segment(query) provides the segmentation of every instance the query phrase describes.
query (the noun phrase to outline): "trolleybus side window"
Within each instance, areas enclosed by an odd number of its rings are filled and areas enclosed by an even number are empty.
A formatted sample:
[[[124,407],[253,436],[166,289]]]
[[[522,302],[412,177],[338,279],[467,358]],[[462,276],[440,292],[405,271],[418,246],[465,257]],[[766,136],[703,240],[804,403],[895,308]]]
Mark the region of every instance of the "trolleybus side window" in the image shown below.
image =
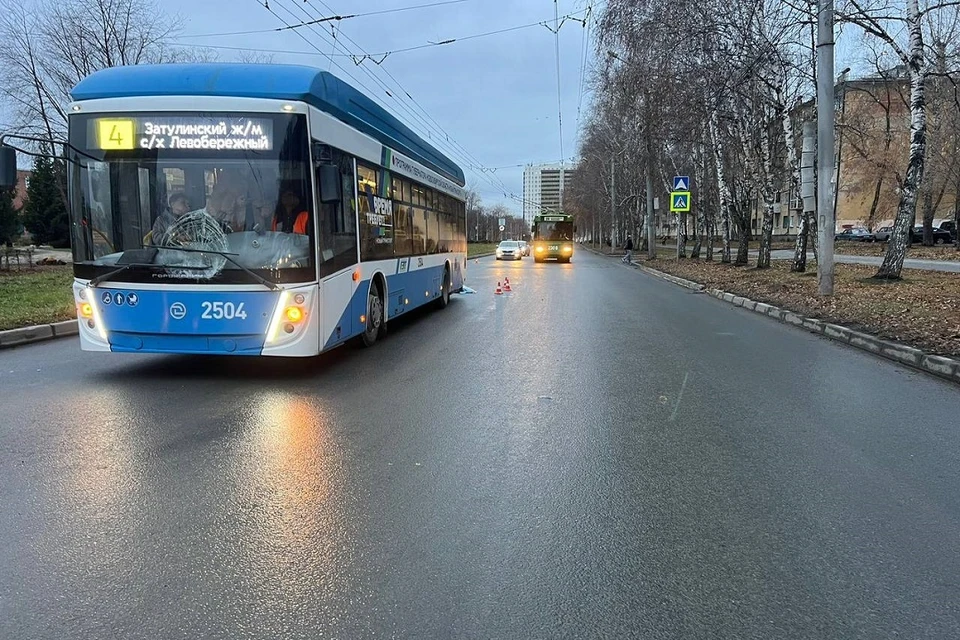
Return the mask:
[[[379,169],[357,162],[358,207],[361,233],[360,237],[361,259],[366,260],[390,259],[394,257],[393,240],[393,224],[392,201],[380,195],[379,184]]]

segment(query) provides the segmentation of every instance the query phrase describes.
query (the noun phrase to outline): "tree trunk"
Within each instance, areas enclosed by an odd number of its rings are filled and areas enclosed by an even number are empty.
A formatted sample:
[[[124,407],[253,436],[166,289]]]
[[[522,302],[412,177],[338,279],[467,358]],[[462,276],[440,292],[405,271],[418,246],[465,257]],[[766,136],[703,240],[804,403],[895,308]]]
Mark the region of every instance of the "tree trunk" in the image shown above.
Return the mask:
[[[710,214],[705,217],[706,248],[705,261],[713,261],[714,255],[715,226],[715,214],[713,208],[711,207]]]
[[[788,195],[788,211],[790,211],[789,203],[792,201],[791,197],[796,197],[802,202],[801,193],[802,189],[801,180],[801,163],[797,156],[795,147],[796,142],[793,130],[791,114],[789,109],[784,109],[781,114],[785,137],[788,157],[788,164],[791,174],[791,191]],[[794,259],[790,271],[797,272],[805,272],[806,268],[807,238],[807,231],[808,227],[806,215],[803,210],[803,204],[801,204],[797,220],[798,232],[796,238]]]
[[[923,56],[922,26],[919,11],[918,0],[909,0],[910,54],[909,62],[911,85],[910,101],[911,117],[911,140],[909,160],[901,192],[898,208],[885,259],[874,277],[878,279],[900,279],[910,235],[910,228],[916,214],[917,194],[923,179],[926,144],[925,83],[926,73]]]
[[[797,242],[793,250],[793,265],[789,270],[798,273],[804,273],[807,269],[807,254],[810,244],[810,222],[814,215],[807,211],[800,211],[797,220]],[[817,242],[816,234],[813,234],[813,245],[816,246]]]
[[[814,260],[818,262],[819,260],[819,224],[816,216],[814,212],[810,212],[806,215],[808,216],[807,221],[808,245],[812,239],[812,250],[814,254]]]
[[[770,268],[773,223],[774,219],[774,172],[769,131],[767,127],[761,125],[761,146],[763,178],[763,188],[765,207],[761,230],[760,246],[757,264],[757,268],[761,269]],[[794,167],[789,165],[792,161],[796,165],[795,150],[792,145],[792,129],[789,125],[789,115],[782,101],[779,88],[776,93],[775,112],[784,130],[784,138],[787,147],[788,163],[792,173]]]
[[[954,245],[957,251],[960,251],[960,203],[955,205],[954,212]]]
[[[798,217],[798,232],[796,238],[794,260],[791,269],[792,272],[805,272],[806,268],[807,243],[808,239],[808,213],[800,211]]]
[[[730,263],[731,259],[730,238],[731,231],[730,224],[730,213],[729,209],[732,198],[728,186],[725,181],[723,162],[723,149],[718,130],[718,115],[714,110],[711,114],[710,126],[709,125],[714,157],[722,223],[723,235],[722,263]]]
[[[702,246],[702,237],[705,232],[705,217],[703,211],[703,203],[702,198],[698,198],[698,209],[694,223],[694,242],[690,258],[699,260]]]
[[[922,225],[923,229],[922,245],[929,247],[934,245],[933,226],[934,210],[932,193],[925,191],[923,198]]]
[[[679,213],[677,220],[677,255],[678,259],[682,259],[686,258],[687,228],[687,213]]]
[[[771,201],[766,203],[763,217],[759,253],[757,263],[757,268],[763,269],[770,268],[771,256],[772,233],[774,218],[774,203]]]
[[[882,189],[883,181],[883,176],[880,176],[877,181],[868,217],[868,221],[872,224],[875,220],[877,210]]]
[[[734,264],[740,266],[748,264],[749,250],[749,233],[750,217],[746,212],[738,210],[735,215],[738,225],[738,244],[737,255]]]
[[[722,205],[721,213],[722,217],[722,236],[721,263],[731,263],[732,259],[731,240],[731,236],[732,232],[729,205]]]

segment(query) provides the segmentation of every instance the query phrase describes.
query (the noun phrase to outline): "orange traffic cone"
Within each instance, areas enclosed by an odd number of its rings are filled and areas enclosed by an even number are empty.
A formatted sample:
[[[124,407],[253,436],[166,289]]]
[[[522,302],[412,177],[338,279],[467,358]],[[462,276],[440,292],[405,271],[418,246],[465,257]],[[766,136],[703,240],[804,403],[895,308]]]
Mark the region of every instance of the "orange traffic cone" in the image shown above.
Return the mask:
[[[502,295],[503,292],[501,286],[501,284],[498,280],[497,286],[495,292],[496,295]]]
[[[508,279],[506,279],[505,282],[503,289],[506,292],[512,292],[512,289]]]
[[[504,281],[507,286],[510,284],[509,277],[505,277]]]

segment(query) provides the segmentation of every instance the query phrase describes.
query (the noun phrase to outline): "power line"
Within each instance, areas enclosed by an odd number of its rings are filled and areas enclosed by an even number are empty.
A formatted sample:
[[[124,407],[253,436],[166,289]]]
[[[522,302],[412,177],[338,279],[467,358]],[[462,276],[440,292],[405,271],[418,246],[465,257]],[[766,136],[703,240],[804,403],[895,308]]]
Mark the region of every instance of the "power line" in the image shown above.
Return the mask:
[[[351,57],[358,64],[366,59],[370,59],[379,64],[383,62],[390,55],[446,45],[510,32],[540,26],[549,27],[550,20],[544,20],[537,22],[514,26],[498,30],[454,38],[449,38],[438,41],[391,50],[374,53],[365,53],[363,57],[359,57],[353,54],[338,54],[338,57]],[[182,43],[182,39],[200,37],[202,36],[184,36],[175,40],[183,46],[199,47],[216,49],[233,50],[300,55],[317,55],[312,53],[303,51],[270,49],[245,47],[234,47],[194,43]],[[584,11],[582,10],[565,15],[560,18],[560,26],[567,20],[579,20],[575,17]],[[305,22],[300,26],[315,26],[317,20]],[[274,29],[269,31],[290,30],[288,29]],[[241,31],[230,35],[242,35]],[[273,13],[268,5],[266,8]],[[297,29],[292,30],[298,34]],[[320,55],[328,55],[321,52]],[[288,28],[292,26],[288,24]]]
[[[587,11],[584,26],[581,61],[580,68],[580,77],[578,93],[576,129],[579,131],[579,125],[581,117],[582,101],[584,93],[584,87],[586,75],[586,66],[589,55],[589,43],[592,13],[592,2],[587,4]]]
[[[509,189],[498,176],[493,175],[499,185],[482,173],[484,168],[480,161],[454,139],[443,128],[403,86],[385,67],[378,65],[397,87],[424,116],[414,113],[404,105],[402,100],[390,93],[385,84],[364,66],[364,70],[393,98],[419,121],[424,124],[427,137],[433,140],[430,130],[432,125],[443,135],[445,141],[449,147],[447,152],[464,161],[468,169],[478,177],[486,182],[506,196]],[[370,57],[360,45],[346,34],[343,34],[344,38],[363,52],[365,57]],[[328,10],[332,9],[322,0],[318,1]],[[363,63],[363,57],[359,62]]]
[[[427,137],[433,139],[429,132],[430,125],[421,117],[410,109],[407,105],[397,98],[383,82],[365,66],[359,65],[364,72],[376,83],[382,88],[387,95],[397,100],[399,106],[404,109],[404,111],[426,125]],[[475,167],[471,166],[471,161],[467,160],[468,168],[478,177],[485,181],[499,191],[503,192],[505,197],[507,189],[505,185],[497,185],[486,176],[479,172]],[[367,91],[375,96],[377,92],[373,91],[367,85],[351,74],[347,75]],[[295,5],[299,7],[300,11],[306,15],[309,19],[310,15],[299,3],[297,3],[293,0]],[[311,29],[320,36],[324,37],[327,35],[323,32],[317,32],[316,28],[311,25]],[[277,5],[282,7],[289,15],[295,17],[293,13],[283,5]],[[356,43],[345,34],[341,34],[348,40],[356,45]],[[337,64],[337,67],[347,73],[341,65]],[[312,46],[319,51],[318,47],[312,43],[308,43]],[[403,90],[412,101],[412,96],[404,90]],[[302,34],[299,31],[296,33],[306,40]],[[270,10],[279,20],[280,18],[276,13]],[[334,40],[334,47],[336,47],[339,43]],[[454,153],[453,155],[458,155],[462,158],[463,154]],[[449,141],[449,135],[444,132],[444,133]],[[472,161],[476,162],[476,158]],[[281,19],[282,22],[286,23]],[[503,187],[501,191],[501,186]]]
[[[561,87],[560,60],[559,35],[558,0],[554,0],[554,15],[555,26],[554,30],[555,42],[557,85],[558,113],[558,118],[560,141],[560,157],[564,158],[563,145],[562,110]],[[562,180],[561,182],[561,193],[562,191]]]
[[[402,12],[418,9],[429,8],[466,2],[470,0],[445,0],[445,1],[362,13],[343,15],[333,15],[310,21],[278,28],[241,31],[198,34],[187,34],[183,37],[195,38],[206,37],[216,37],[258,34],[284,31],[297,29],[305,26],[327,22],[337,22],[349,19]]]
[[[464,148],[447,134],[442,128],[402,86],[397,79],[390,74],[385,67],[380,67],[400,88],[403,93],[438,127],[445,137],[447,144],[452,145],[450,153],[466,160],[466,164],[473,174],[502,194],[505,198],[509,198],[521,203],[527,202],[524,198],[517,196],[494,174],[497,182],[492,181],[488,174],[483,171],[483,165]],[[326,57],[349,77],[371,94],[371,97],[375,97],[377,92],[372,90],[358,78],[345,69],[331,57],[327,55],[301,33],[295,29],[298,36],[322,55]],[[406,112],[411,114],[423,123],[427,122],[415,113],[397,97],[393,95],[383,82],[361,64],[361,68],[391,97],[398,101],[399,106],[403,107]],[[286,25],[286,21],[273,11],[265,1],[264,7],[276,18]],[[322,36],[326,36],[325,32],[318,32],[314,26],[310,25],[312,30]],[[290,15],[295,17],[293,13],[283,5],[279,5]],[[346,34],[342,34],[345,38],[359,47],[356,42],[349,38]],[[301,6],[300,10],[309,18],[311,16]],[[334,38],[334,50],[339,43]],[[432,138],[428,132],[427,137]],[[427,123],[428,131],[430,125]],[[290,0],[298,5],[294,0]],[[462,152],[457,150],[457,146]],[[330,8],[321,1],[321,3]]]

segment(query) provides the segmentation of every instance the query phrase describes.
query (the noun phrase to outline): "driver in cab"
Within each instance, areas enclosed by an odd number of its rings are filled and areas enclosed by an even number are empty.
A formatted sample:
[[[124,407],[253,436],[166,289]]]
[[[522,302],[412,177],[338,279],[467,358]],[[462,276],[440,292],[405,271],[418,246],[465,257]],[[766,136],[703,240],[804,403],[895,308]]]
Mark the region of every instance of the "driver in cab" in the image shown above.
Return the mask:
[[[309,221],[309,214],[302,206],[302,200],[298,192],[292,187],[286,187],[281,192],[279,201],[272,225],[272,231],[306,235]]]

